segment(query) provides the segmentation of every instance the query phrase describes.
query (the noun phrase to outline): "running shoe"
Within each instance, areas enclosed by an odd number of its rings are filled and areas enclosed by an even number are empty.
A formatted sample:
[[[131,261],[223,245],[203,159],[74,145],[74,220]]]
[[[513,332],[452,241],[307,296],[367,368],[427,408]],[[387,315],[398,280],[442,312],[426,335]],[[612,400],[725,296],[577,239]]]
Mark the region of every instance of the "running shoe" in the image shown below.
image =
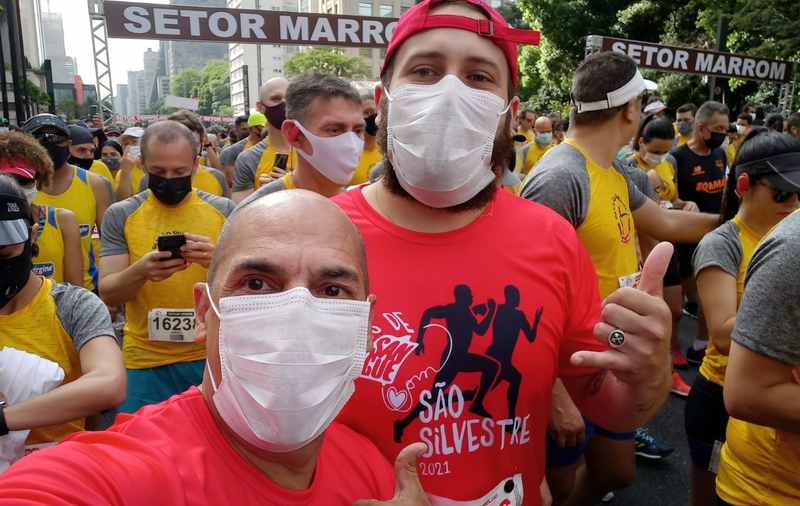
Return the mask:
[[[672,386],[671,391],[672,393],[682,397],[688,397],[691,390],[691,388],[683,379],[677,371],[673,371],[672,378]]]
[[[638,428],[635,433],[635,454],[640,457],[652,460],[660,460],[665,458],[674,452],[674,448],[668,447],[657,442],[655,438],[644,428]]]
[[[606,494],[601,500],[602,503],[609,503],[614,500],[615,496],[614,492],[610,492]]]
[[[688,362],[686,357],[681,350],[677,349],[672,351],[672,364],[674,368],[684,369],[688,369]]]
[[[690,346],[685,354],[688,364],[699,367],[701,364],[705,355],[705,348],[700,350],[696,350]]]

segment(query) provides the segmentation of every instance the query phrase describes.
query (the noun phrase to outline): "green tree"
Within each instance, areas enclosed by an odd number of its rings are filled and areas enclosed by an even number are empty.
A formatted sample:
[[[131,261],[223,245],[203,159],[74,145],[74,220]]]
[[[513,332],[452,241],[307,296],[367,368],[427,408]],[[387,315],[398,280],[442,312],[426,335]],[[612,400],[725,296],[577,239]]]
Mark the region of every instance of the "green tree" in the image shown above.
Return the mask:
[[[299,52],[284,63],[284,73],[289,77],[315,72],[335,75],[347,79],[365,79],[370,77],[371,70],[366,61],[359,56],[351,56],[344,53],[341,49],[315,48]]]
[[[170,90],[173,95],[177,96],[190,98],[195,96],[197,90],[202,80],[202,76],[200,72],[194,69],[189,68],[181,71],[175,78],[171,80],[170,86]]]
[[[198,112],[205,115],[214,114],[219,114],[224,107],[230,107],[230,80],[229,65],[227,61],[223,60],[210,60],[201,71],[201,81],[198,87],[196,96],[199,98],[199,108]]]

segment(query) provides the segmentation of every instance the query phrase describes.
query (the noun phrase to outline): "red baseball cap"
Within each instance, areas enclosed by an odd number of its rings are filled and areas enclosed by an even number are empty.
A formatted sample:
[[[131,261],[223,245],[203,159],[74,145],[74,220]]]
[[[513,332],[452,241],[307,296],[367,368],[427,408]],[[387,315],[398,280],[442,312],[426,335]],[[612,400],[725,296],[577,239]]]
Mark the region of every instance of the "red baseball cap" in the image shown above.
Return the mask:
[[[540,35],[538,31],[516,29],[509,26],[500,13],[482,0],[462,0],[467,3],[478,7],[490,19],[477,19],[465,16],[455,15],[444,15],[430,14],[430,10],[438,4],[446,2],[448,0],[424,0],[407,11],[400,18],[389,43],[381,71],[382,77],[389,62],[398,48],[410,37],[422,31],[438,28],[454,28],[474,32],[489,39],[503,51],[511,72],[512,83],[516,88],[518,80],[517,44],[539,45]]]
[[[10,162],[7,160],[2,160],[0,163],[0,173],[4,174],[15,175],[23,178],[32,180],[35,179],[37,171],[34,169],[21,162]]]

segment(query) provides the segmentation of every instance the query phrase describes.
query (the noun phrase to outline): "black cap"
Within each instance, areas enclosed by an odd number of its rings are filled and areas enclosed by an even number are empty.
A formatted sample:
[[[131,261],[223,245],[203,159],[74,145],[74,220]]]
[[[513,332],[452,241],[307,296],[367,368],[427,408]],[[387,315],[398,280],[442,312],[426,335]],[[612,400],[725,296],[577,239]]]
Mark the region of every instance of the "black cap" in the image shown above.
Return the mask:
[[[62,135],[65,137],[69,137],[69,130],[67,124],[59,117],[52,114],[44,113],[32,117],[25,122],[21,127],[24,132],[34,135],[42,129],[46,129],[53,133],[57,133]]]
[[[26,242],[29,238],[29,233],[33,223],[30,207],[26,199],[20,198],[16,195],[9,193],[0,193],[0,246],[5,246],[18,244]]]
[[[741,174],[745,172],[751,176],[760,176],[770,183],[773,188],[783,192],[800,192],[800,152],[791,152],[737,165],[736,170],[737,177]]]
[[[89,129],[78,125],[71,125],[68,127],[69,135],[72,145],[91,144],[93,143],[93,136]]]

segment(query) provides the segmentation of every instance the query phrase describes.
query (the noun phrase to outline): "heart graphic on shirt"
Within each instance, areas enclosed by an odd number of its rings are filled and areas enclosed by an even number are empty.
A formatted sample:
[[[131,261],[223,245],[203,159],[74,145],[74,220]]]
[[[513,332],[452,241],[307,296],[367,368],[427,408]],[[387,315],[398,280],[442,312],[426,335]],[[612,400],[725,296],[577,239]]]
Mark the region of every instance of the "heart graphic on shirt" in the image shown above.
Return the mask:
[[[399,391],[393,387],[389,387],[387,391],[387,395],[389,404],[392,408],[396,410],[400,410],[405,404],[408,399],[408,395],[406,391],[401,390]]]

